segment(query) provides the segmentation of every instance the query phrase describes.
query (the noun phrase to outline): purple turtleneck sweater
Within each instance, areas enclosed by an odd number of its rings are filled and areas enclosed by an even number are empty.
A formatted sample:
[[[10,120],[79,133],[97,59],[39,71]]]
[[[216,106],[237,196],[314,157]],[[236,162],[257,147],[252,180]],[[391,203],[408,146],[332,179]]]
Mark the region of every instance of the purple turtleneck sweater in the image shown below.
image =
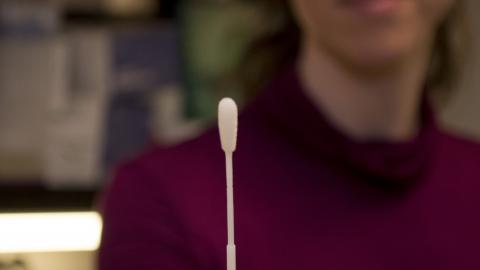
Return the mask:
[[[290,69],[279,75],[253,103],[244,110],[239,119],[238,146],[234,156],[235,232],[237,251],[237,270],[281,270],[304,269],[341,270],[393,270],[422,269],[451,270],[480,269],[480,145],[451,135],[439,128],[427,103],[422,104],[421,130],[410,142],[392,143],[379,141],[357,142],[335,129],[305,96],[294,70]],[[217,130],[213,128],[199,138],[170,149],[155,148],[119,167],[103,201],[104,228],[99,257],[100,270],[146,269],[167,270],[226,270],[226,246],[227,240],[225,167]]]

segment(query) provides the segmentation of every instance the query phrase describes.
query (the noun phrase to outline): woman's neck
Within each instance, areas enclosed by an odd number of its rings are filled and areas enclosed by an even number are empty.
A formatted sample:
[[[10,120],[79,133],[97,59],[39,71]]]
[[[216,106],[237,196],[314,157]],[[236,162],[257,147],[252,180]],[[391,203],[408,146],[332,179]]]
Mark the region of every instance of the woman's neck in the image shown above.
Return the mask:
[[[411,61],[407,61],[380,74],[362,74],[339,64],[335,59],[331,58],[320,50],[314,44],[304,43],[298,62],[298,68],[300,80],[304,87],[306,94],[330,121],[335,127],[356,140],[363,141],[375,139],[394,141],[405,141],[415,136],[418,128],[419,110],[423,89],[423,84],[428,64],[428,53],[423,52],[412,57]]]

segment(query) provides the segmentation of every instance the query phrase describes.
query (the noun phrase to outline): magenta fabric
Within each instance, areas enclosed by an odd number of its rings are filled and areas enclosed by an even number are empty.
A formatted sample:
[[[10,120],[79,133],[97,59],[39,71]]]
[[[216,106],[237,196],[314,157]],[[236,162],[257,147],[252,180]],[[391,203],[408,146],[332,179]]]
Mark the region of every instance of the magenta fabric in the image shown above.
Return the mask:
[[[294,69],[288,69],[275,79],[256,100],[243,110],[239,120],[238,148],[234,155],[235,217],[238,270],[290,270],[294,269],[355,270],[390,270],[423,269],[449,270],[480,269],[480,145],[452,135],[440,129],[427,102],[422,105],[422,127],[417,137],[406,143],[392,143],[379,141],[356,142],[335,129],[304,95]],[[139,157],[120,166],[103,200],[104,227],[99,255],[100,270],[146,269],[169,270],[226,270],[226,193],[224,155],[221,150],[217,128],[213,128],[200,137],[173,148],[154,147]]]

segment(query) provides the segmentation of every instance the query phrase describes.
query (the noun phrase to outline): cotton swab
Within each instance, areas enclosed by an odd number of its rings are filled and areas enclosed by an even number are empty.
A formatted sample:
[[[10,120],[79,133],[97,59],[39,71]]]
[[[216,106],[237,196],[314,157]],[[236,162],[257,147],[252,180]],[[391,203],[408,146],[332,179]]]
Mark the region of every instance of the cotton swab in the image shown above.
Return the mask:
[[[234,237],[234,217],[233,194],[233,173],[232,156],[236,148],[238,117],[238,110],[234,101],[230,98],[223,98],[218,105],[218,121],[221,144],[222,149],[225,153],[226,162],[227,208],[228,243],[227,244],[227,270],[236,270],[236,251]]]

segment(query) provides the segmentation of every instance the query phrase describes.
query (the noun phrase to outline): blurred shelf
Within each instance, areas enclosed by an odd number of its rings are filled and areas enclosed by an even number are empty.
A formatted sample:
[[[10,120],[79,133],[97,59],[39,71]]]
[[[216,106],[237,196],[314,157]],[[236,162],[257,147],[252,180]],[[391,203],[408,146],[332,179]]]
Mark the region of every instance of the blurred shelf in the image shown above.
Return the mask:
[[[19,186],[9,185],[0,185],[0,213],[21,212],[46,212],[69,211],[85,211],[94,209],[96,206],[97,190],[52,190],[42,186],[18,185]]]
[[[147,23],[165,19],[161,17],[157,16],[146,17],[138,16],[140,17],[135,16],[131,17],[113,17],[99,11],[100,12],[88,12],[84,13],[80,12],[66,12],[63,17],[63,21],[69,24],[97,25],[106,25],[122,23]]]
[[[63,14],[63,21],[70,23],[104,24],[123,22],[147,22],[159,20],[172,19],[177,18],[177,11],[180,1],[178,0],[162,0],[160,5],[153,10],[152,10],[150,14],[127,16],[114,16],[106,12],[100,5],[94,8],[78,8],[75,6],[67,6]]]

